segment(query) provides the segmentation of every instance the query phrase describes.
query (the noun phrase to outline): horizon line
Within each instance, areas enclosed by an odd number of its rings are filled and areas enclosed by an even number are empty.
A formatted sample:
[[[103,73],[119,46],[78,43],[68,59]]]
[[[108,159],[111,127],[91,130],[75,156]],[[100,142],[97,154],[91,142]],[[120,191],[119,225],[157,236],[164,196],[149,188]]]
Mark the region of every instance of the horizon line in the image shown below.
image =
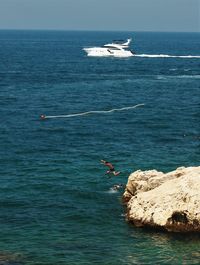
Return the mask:
[[[0,31],[35,31],[69,31],[86,32],[144,32],[149,33],[153,32],[167,33],[200,33],[200,31],[170,31],[166,30],[162,31],[158,30],[116,30],[112,29],[106,30],[101,29],[103,30],[96,29],[98,30],[92,29],[46,29],[28,28],[30,29],[22,28],[0,28]]]

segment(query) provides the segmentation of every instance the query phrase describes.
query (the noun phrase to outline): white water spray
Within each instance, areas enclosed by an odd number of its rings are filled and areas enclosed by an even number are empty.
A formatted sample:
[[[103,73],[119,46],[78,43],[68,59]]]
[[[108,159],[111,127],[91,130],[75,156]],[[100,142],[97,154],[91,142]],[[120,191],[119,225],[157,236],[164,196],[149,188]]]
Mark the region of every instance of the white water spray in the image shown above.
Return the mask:
[[[196,55],[198,56],[193,55],[195,56],[191,55],[181,55],[183,56],[174,55],[160,54],[156,55],[148,54],[135,54],[134,56],[138,57],[151,58],[177,58],[192,59],[199,59],[200,57],[200,56]]]
[[[78,116],[82,116],[90,114],[100,114],[109,113],[117,111],[122,111],[127,110],[134,109],[141,106],[143,106],[146,104],[138,104],[136,105],[127,107],[119,108],[109,110],[105,111],[107,110],[97,111],[89,111],[81,113],[72,114],[62,115],[55,115],[51,116],[41,115],[40,117],[41,119],[45,119],[62,118],[69,118]]]

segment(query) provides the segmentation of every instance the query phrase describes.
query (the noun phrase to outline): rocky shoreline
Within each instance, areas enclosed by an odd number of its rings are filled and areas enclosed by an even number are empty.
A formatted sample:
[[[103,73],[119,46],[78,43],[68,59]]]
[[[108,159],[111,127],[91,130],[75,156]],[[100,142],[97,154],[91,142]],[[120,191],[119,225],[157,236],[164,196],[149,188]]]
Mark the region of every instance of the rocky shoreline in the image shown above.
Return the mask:
[[[125,191],[123,195],[123,200],[127,207],[127,220],[138,227],[146,227],[157,228],[171,232],[200,232],[200,166],[198,167],[182,167],[178,168],[174,171],[165,174],[165,173],[154,170],[143,171],[139,170],[133,173],[129,176]]]

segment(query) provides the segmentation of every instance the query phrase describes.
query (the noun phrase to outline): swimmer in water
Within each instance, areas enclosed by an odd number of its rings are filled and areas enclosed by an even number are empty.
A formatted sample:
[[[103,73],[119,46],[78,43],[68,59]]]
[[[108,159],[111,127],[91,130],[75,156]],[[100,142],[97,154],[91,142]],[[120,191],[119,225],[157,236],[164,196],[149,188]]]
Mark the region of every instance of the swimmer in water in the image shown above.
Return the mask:
[[[112,188],[112,189],[117,191],[118,190],[124,186],[123,184],[115,184]]]
[[[40,114],[40,119],[42,120],[46,119],[46,117],[43,113],[41,116]]]
[[[102,163],[110,169],[105,173],[108,174],[114,174],[114,176],[116,176],[120,174],[120,171],[116,172],[113,165],[111,163],[104,160],[101,160],[101,164]]]

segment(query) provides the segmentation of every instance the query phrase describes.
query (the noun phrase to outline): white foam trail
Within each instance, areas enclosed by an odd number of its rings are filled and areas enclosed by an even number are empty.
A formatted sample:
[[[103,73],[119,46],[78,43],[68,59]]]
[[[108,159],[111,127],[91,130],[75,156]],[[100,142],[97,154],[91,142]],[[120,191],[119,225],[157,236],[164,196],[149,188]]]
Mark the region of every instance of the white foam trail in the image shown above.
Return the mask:
[[[119,191],[112,189],[114,188],[110,188],[109,191],[106,192],[112,194],[113,193],[117,193]]]
[[[60,118],[67,118],[79,116],[82,116],[90,114],[98,114],[111,113],[111,112],[127,110],[136,108],[140,106],[144,106],[146,104],[137,104],[137,105],[126,107],[115,109],[99,111],[91,111],[80,113],[73,114],[61,115],[48,116],[42,115],[40,116],[43,116],[43,119]]]
[[[177,56],[179,55],[174,55],[160,54],[156,55],[148,54],[137,54],[134,56],[139,57],[154,58],[183,58],[187,59],[196,58],[200,58],[200,56],[187,55]]]

